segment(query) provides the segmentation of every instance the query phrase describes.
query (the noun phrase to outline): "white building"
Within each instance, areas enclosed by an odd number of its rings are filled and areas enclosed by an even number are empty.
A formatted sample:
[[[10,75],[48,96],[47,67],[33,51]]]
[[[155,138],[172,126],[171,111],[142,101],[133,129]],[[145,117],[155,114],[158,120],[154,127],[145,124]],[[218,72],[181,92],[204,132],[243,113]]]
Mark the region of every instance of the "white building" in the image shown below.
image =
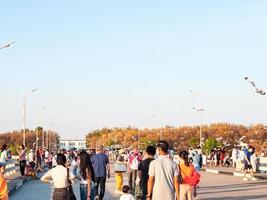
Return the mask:
[[[61,140],[59,141],[60,149],[64,149],[69,150],[75,148],[78,150],[82,149],[86,149],[86,141],[84,140]]]

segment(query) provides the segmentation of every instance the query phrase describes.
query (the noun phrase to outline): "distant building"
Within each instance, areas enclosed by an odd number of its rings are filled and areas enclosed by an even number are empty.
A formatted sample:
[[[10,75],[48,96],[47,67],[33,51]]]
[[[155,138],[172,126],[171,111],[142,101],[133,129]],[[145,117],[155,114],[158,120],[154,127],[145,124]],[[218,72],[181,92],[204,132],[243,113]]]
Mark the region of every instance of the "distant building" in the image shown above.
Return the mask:
[[[59,143],[60,147],[58,148],[63,149],[69,150],[74,148],[78,150],[82,149],[86,149],[86,140],[60,140]]]

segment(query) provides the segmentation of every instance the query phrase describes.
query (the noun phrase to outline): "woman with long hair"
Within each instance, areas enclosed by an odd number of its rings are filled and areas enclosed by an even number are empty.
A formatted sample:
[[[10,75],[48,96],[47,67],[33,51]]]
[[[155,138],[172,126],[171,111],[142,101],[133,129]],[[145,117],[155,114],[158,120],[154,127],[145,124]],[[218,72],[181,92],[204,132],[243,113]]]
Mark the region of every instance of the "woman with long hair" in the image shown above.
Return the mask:
[[[1,150],[0,154],[1,152],[0,161],[2,163],[6,163],[8,159],[7,152],[7,146],[5,143],[4,145],[2,145]]]
[[[58,155],[57,153],[57,163],[58,165],[54,168],[49,170],[41,179],[41,181],[48,183],[49,183],[53,182],[54,186],[53,200],[73,200],[73,191],[71,186],[71,182],[75,177],[72,173],[66,166],[66,158],[64,154],[59,153]]]
[[[24,176],[25,175],[26,159],[26,149],[24,145],[22,144],[17,152],[19,155],[19,160],[20,170],[21,176]]]
[[[92,165],[90,158],[90,156],[86,151],[82,151],[79,155],[79,160],[80,184],[80,199],[83,200],[93,200],[94,198],[94,196],[92,190],[92,182],[94,179],[94,173]]]
[[[195,198],[196,196],[196,186],[199,181],[199,175],[196,171],[194,167],[189,161],[189,153],[186,151],[181,151],[179,154],[179,169],[181,178],[179,179],[181,180],[180,185],[180,200],[193,200],[193,194]]]

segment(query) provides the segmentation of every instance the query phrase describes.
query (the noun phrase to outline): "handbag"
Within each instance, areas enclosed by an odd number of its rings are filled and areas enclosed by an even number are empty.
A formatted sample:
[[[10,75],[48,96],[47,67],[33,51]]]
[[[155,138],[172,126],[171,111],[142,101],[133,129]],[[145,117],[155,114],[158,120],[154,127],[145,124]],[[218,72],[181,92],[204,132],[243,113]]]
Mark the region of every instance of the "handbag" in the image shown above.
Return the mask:
[[[127,170],[127,168],[125,164],[123,163],[116,163],[114,166],[114,171],[117,172],[121,172],[119,173],[123,172],[126,172]]]
[[[199,184],[198,183],[200,182],[200,179],[201,175],[196,171],[194,171],[194,173],[190,180],[190,184],[191,186],[195,186]]]
[[[71,200],[76,200],[76,196],[75,195],[72,187],[72,183],[69,177],[69,168],[67,168],[67,178],[69,182],[69,186],[67,187],[69,198]]]

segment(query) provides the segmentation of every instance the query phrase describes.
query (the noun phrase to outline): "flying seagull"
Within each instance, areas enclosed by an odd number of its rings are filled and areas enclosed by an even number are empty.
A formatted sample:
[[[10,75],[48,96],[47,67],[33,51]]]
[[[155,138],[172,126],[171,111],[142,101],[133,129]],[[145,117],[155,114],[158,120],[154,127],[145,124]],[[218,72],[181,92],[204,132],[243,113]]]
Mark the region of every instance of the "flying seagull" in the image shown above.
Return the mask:
[[[1,45],[0,49],[11,47],[10,46],[15,43],[15,41],[10,43],[9,43],[2,46]]]
[[[265,95],[266,93],[266,92],[257,88],[253,80],[248,77],[244,77],[244,79],[250,83],[253,87],[256,93],[260,94],[261,95]]]

